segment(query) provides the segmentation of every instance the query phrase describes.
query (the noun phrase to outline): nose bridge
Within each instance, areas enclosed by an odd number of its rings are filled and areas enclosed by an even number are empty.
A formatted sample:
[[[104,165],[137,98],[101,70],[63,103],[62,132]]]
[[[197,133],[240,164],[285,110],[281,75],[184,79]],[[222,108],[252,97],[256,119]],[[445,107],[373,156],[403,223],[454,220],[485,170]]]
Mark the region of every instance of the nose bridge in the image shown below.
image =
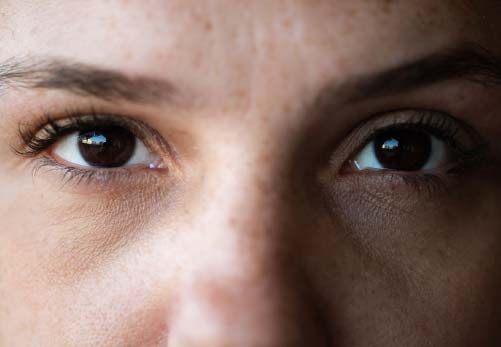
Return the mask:
[[[227,277],[244,281],[261,276],[267,272],[276,271],[279,259],[284,256],[278,254],[286,248],[287,239],[285,222],[287,218],[290,202],[281,201],[286,189],[287,182],[277,182],[277,168],[265,162],[257,156],[244,158],[236,151],[227,154],[224,159],[218,160],[220,164],[217,168],[211,169],[212,174],[205,182],[197,216],[197,220],[193,222],[194,236],[199,247],[196,252],[199,256],[197,260],[192,262],[194,270],[217,272],[223,278]],[[211,278],[218,278],[213,273]]]
[[[284,228],[294,202],[285,198],[290,192],[290,182],[282,160],[273,155],[265,146],[259,146],[251,144],[236,144],[232,150],[225,149],[219,157],[212,161],[216,166],[205,169],[211,173],[204,183],[203,192],[201,202],[200,220],[203,224],[198,227],[202,231],[208,229],[207,233],[219,237],[232,239],[239,242],[270,245],[270,239],[278,237]]]
[[[189,270],[181,276],[177,301],[171,321],[171,340],[173,346],[273,346],[298,346],[302,345],[323,346],[315,341],[320,335],[306,285],[300,270],[296,267],[288,236],[294,223],[290,221],[293,202],[283,200],[287,195],[287,182],[277,180],[277,168],[272,165],[258,165],[249,160],[247,165],[236,167],[230,176],[225,171],[225,184],[211,193],[211,204],[204,204],[200,219],[196,224],[196,236],[202,241]]]
[[[213,171],[213,182],[208,182],[209,200],[204,205],[200,215],[202,224],[196,228],[208,237],[204,238],[220,251],[220,257],[228,270],[229,257],[240,273],[252,274],[261,272],[265,267],[268,271],[279,266],[280,261],[287,257],[286,253],[293,247],[291,243],[295,230],[298,226],[300,217],[297,213],[293,213],[295,205],[288,176],[280,160],[272,160],[265,149],[260,150],[254,147],[254,152],[242,150],[226,157],[218,169]]]

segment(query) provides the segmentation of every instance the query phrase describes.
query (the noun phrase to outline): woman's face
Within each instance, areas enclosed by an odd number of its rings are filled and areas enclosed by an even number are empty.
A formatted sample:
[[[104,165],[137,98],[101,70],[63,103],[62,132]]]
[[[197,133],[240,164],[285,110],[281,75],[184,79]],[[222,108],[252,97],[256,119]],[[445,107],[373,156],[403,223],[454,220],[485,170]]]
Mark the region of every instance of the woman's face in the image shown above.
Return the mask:
[[[0,5],[0,346],[173,346],[234,347],[354,346],[498,346],[501,317],[501,179],[501,42],[499,38],[501,7],[497,1],[372,0],[166,1],[27,1],[5,0]]]

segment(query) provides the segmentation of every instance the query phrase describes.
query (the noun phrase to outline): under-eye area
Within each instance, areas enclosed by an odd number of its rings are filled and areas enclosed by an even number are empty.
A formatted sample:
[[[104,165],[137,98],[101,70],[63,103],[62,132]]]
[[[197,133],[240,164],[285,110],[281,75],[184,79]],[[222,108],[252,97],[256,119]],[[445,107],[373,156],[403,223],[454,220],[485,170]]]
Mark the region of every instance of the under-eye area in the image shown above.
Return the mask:
[[[501,346],[501,44],[501,0],[268,0],[264,1],[204,0],[143,1],[139,0],[34,1],[0,0],[0,333],[0,347],[497,347]]]

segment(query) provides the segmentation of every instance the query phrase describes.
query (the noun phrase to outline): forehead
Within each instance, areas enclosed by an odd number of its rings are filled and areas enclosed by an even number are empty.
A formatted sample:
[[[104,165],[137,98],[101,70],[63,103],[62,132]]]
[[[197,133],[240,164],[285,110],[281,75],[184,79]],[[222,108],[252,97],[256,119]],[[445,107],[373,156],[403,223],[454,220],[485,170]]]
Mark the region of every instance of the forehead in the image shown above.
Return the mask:
[[[334,76],[345,76],[378,70],[450,45],[458,41],[478,41],[483,39],[486,19],[491,1],[477,1],[474,6],[464,0],[268,0],[264,1],[222,0],[131,0],[45,1],[21,2],[14,0],[5,0],[0,7],[2,18],[0,37],[2,41],[1,61],[16,56],[59,57],[108,68],[124,70],[132,74],[166,77],[181,85],[191,84],[203,91],[222,91],[235,93],[254,84],[283,87],[285,80],[292,78],[306,86]]]
[[[398,36],[407,38],[446,28],[456,28],[485,15],[483,1],[477,1],[475,5],[470,5],[464,0],[450,0],[437,2],[433,0],[277,0],[255,1],[219,0],[156,0],[66,1],[56,0],[21,2],[13,0],[4,0],[0,6],[1,21],[0,30],[1,38],[8,43],[10,38],[15,38],[18,44],[39,42],[38,46],[45,45],[45,49],[54,49],[56,41],[59,45],[84,44],[91,38],[97,43],[105,43],[111,46],[154,43],[164,45],[185,43],[190,44],[195,37],[197,45],[201,44],[200,35],[204,35],[208,42],[220,41],[240,44],[239,49],[251,44],[257,45],[265,38],[289,42],[299,38],[306,39],[303,43],[314,43],[335,45],[347,38],[376,38],[384,37],[385,41]]]

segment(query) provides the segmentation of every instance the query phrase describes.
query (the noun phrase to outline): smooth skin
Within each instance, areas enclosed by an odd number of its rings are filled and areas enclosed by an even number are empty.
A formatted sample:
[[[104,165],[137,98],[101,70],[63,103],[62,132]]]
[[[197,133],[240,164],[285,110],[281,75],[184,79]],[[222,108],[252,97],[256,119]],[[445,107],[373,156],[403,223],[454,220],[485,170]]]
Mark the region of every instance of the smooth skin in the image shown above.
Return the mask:
[[[408,63],[443,50],[474,42],[501,56],[501,7],[497,1],[376,0],[148,0],[29,1],[5,0],[0,3],[0,62],[58,59],[122,73],[131,78],[156,78],[173,87],[161,100],[103,100],[97,96],[71,93],[60,88],[32,88],[26,82],[2,85],[0,99],[0,347],[127,346],[211,347],[380,346],[500,346],[501,313],[501,180],[501,87],[458,78],[368,98],[348,98],[350,81]],[[91,109],[141,120],[163,137],[176,155],[163,154],[168,171],[143,170],[113,181],[66,182],[55,170],[33,170],[33,159],[18,155],[12,150],[19,142],[19,123],[30,125],[49,112],[60,118],[68,109],[85,113]],[[491,147],[486,161],[455,177],[444,176],[446,189],[420,189],[388,174],[377,175],[343,171],[343,166],[365,141],[352,130],[380,113],[431,108],[451,115],[472,126]],[[328,107],[319,106],[322,93],[329,86],[338,91],[329,95]]]

